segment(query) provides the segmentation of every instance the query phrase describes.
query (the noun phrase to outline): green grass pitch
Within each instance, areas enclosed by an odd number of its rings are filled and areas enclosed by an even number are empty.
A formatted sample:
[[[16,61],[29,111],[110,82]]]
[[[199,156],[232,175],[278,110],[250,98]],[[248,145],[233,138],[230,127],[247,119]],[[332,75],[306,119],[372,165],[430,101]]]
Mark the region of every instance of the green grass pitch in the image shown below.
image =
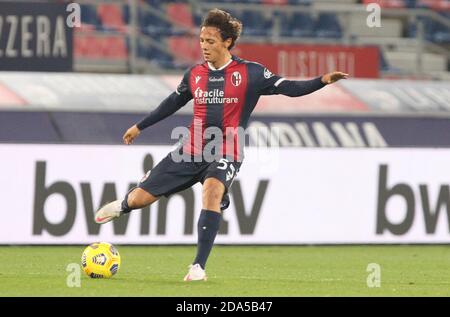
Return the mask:
[[[0,246],[0,296],[180,296],[184,297],[201,296],[367,296],[450,296],[450,246],[218,246],[214,248],[207,267],[208,281],[186,283],[182,280],[195,253],[195,246],[122,246],[118,245],[122,263],[117,275],[107,280],[91,279],[82,273],[80,287],[69,288],[66,282],[68,274],[66,268],[69,263],[79,263],[84,246]],[[371,288],[367,286],[367,278],[370,273],[366,271],[369,263],[378,263],[381,268],[381,286]]]

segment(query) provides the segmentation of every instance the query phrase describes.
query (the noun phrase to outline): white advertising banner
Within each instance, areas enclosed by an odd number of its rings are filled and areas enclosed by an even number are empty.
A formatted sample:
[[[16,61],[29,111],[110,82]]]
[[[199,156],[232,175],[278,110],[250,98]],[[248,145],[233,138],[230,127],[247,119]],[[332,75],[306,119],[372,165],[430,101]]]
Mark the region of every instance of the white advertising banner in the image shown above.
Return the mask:
[[[231,204],[224,214],[221,230],[216,240],[218,244],[316,244],[379,243],[450,243],[450,192],[449,188],[450,170],[450,149],[321,149],[283,148],[265,152],[251,147],[231,189]],[[1,144],[0,149],[0,195],[1,201],[0,244],[86,244],[96,241],[106,241],[118,244],[196,244],[196,221],[201,210],[201,184],[141,210],[137,210],[112,223],[97,225],[93,220],[94,212],[104,203],[123,197],[129,189],[137,183],[149,168],[161,160],[172,148],[164,146],[50,145],[15,145]]]

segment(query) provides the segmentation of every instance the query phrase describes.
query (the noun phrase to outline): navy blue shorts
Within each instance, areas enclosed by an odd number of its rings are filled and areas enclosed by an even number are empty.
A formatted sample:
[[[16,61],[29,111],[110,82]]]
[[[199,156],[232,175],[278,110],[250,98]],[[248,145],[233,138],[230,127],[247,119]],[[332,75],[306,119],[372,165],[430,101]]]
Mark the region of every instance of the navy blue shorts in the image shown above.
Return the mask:
[[[161,196],[170,196],[170,195],[188,188],[199,182],[203,183],[207,178],[214,177],[223,183],[225,187],[225,191],[224,195],[226,195],[234,179],[240,168],[241,162],[228,161],[227,159],[223,158],[217,161],[209,162],[175,162],[171,157],[171,152],[144,176],[138,185],[138,187],[143,189],[156,197]]]

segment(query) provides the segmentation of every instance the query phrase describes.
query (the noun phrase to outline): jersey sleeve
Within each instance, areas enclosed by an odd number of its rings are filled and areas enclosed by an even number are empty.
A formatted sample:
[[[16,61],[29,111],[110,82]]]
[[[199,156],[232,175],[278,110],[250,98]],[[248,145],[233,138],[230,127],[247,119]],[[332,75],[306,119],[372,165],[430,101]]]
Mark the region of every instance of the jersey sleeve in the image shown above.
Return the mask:
[[[136,124],[139,130],[142,130],[164,119],[177,111],[182,107],[187,104],[187,102],[193,98],[190,89],[189,81],[191,70],[190,68],[184,75],[180,83],[174,92],[173,92],[165,99],[161,102],[159,106],[148,115]]]
[[[276,89],[279,85],[279,84],[285,80],[283,77],[274,74],[267,68],[260,64],[256,63],[251,63],[249,70],[252,74],[252,77],[255,78],[255,83],[256,89],[260,95],[271,95],[276,94]]]
[[[176,94],[180,96],[181,96],[188,101],[193,98],[190,88],[190,84],[189,81],[192,68],[191,68],[185,72],[181,81],[177,87],[175,91]]]

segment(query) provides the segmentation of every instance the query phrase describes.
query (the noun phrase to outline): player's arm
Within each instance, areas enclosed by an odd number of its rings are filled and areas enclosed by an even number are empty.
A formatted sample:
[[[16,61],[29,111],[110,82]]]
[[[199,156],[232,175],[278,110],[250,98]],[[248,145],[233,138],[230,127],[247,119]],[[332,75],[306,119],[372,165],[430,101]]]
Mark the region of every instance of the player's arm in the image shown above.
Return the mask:
[[[123,136],[124,144],[131,144],[134,140],[139,135],[142,130],[164,119],[174,113],[186,104],[190,100],[192,99],[192,95],[190,92],[188,83],[189,73],[188,71],[184,76],[182,81],[176,90],[164,100],[161,103],[157,108],[139,122],[128,129]]]
[[[280,79],[278,83],[274,83],[276,87],[274,93],[276,94],[280,94],[292,97],[296,97],[306,95],[311,93],[324,87],[325,85],[333,83],[339,80],[348,78],[348,74],[341,72],[332,72],[319,77],[315,78],[311,80],[297,81],[290,80]]]
[[[165,99],[161,103],[157,108],[139,122],[128,129],[124,134],[123,139],[125,144],[131,144],[135,138],[139,135],[142,130],[164,119],[174,113],[186,104],[190,99],[187,99],[186,96],[174,92]]]
[[[297,80],[288,80],[285,78],[274,74],[262,65],[257,63],[250,63],[248,67],[250,75],[254,78],[257,89],[260,95],[267,95],[280,94],[293,97],[303,96],[311,93],[324,87],[325,85],[333,83],[341,79],[348,78],[348,74],[341,72],[332,72],[316,78],[309,80],[295,81]]]

